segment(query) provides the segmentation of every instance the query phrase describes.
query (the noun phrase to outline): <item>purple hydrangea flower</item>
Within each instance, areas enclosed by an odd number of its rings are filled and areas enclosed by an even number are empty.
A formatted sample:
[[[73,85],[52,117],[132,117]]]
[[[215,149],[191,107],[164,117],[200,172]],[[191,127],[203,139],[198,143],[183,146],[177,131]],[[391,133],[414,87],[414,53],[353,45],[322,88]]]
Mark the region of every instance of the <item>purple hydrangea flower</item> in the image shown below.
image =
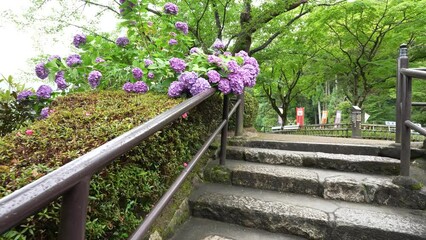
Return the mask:
[[[216,39],[212,46],[214,49],[219,50],[224,48],[225,46],[221,40],[220,39]]]
[[[143,73],[141,69],[136,67],[137,68],[133,68],[132,71],[133,76],[136,80],[140,80],[143,76]]]
[[[229,72],[234,73],[239,71],[240,67],[236,61],[232,60],[227,63],[227,67],[229,71]]]
[[[253,87],[256,83],[257,71],[255,67],[251,65],[244,65],[242,68],[242,70],[246,76],[244,80],[244,85],[247,87]]]
[[[190,90],[191,95],[194,96],[206,90],[211,88],[210,84],[209,83],[206,79],[202,78],[198,78],[197,80],[192,86]]]
[[[102,58],[100,56],[99,58],[98,56],[95,60],[96,63],[101,63],[106,61]]]
[[[248,53],[243,50],[241,50],[241,51],[235,54],[235,56],[241,57],[244,58],[248,57]]]
[[[100,81],[102,77],[102,76],[101,72],[97,71],[98,70],[93,70],[93,71],[89,73],[88,80],[89,83],[92,88],[96,88],[100,83]]]
[[[231,57],[232,55],[232,53],[230,52],[224,52],[223,55],[227,57]]]
[[[42,109],[40,113],[40,119],[44,119],[48,117],[50,113],[50,111],[49,107],[46,107]]]
[[[175,39],[170,39],[168,43],[170,45],[175,45],[179,42]]]
[[[47,85],[41,85],[36,92],[36,95],[41,99],[49,99],[51,96],[51,94],[53,91],[51,87]]]
[[[49,71],[45,66],[45,64],[44,63],[40,63],[35,66],[35,70],[37,77],[41,78],[39,79],[44,79],[48,77]]]
[[[175,72],[180,73],[184,71],[186,67],[186,65],[185,61],[178,58],[171,58],[169,61],[170,66]]]
[[[147,67],[153,64],[153,61],[149,59],[145,59],[144,61],[145,65],[145,67]]]
[[[127,91],[125,92],[129,93],[134,91],[134,84],[130,82],[126,82],[123,86],[124,87],[122,87],[124,91]]]
[[[171,83],[168,90],[168,96],[174,98],[178,97],[182,94],[185,89],[185,84],[183,82],[177,81],[175,81]]]
[[[183,72],[178,78],[179,81],[183,83],[184,83],[185,88],[190,89],[192,85],[196,82],[198,78],[198,74],[194,72]]]
[[[79,48],[80,46],[85,44],[86,42],[86,36],[83,34],[77,34],[74,36],[73,43],[76,48]]]
[[[73,54],[71,55],[66,59],[66,63],[69,67],[73,67],[73,66],[81,64],[82,62],[80,55],[77,54]]]
[[[55,78],[55,82],[57,85],[58,89],[63,90],[67,88],[68,86],[64,77],[64,71],[59,71],[58,73],[57,71]]]
[[[58,55],[51,55],[48,59],[49,62],[56,59],[59,60],[61,60],[61,57]]]
[[[164,12],[167,14],[176,15],[178,12],[178,7],[174,4],[169,2],[165,4],[164,8]]]
[[[256,59],[252,57],[246,57],[244,60],[244,65],[251,65],[255,68],[256,74],[258,74],[260,70],[259,67],[259,65]]]
[[[216,83],[220,81],[220,74],[218,72],[214,70],[209,70],[211,71],[208,71],[207,75],[209,79],[209,82],[212,83]]]
[[[129,39],[126,37],[119,37],[118,39],[117,37],[116,44],[117,45],[121,47],[124,47],[129,44]]]
[[[146,83],[142,81],[138,81],[133,84],[133,91],[136,93],[146,93],[149,89]]]
[[[216,56],[212,55],[208,55],[208,62],[210,63],[214,63],[218,65],[220,65],[222,63],[222,59]]]
[[[188,34],[188,24],[184,22],[176,22],[175,25],[176,29],[177,29],[183,32],[185,35]]]
[[[22,91],[17,95],[17,99],[18,101],[22,101],[28,99],[29,97],[34,95],[34,93],[30,90],[25,90],[23,91]]]
[[[153,79],[155,77],[153,72],[149,72],[147,75],[147,76],[149,79]]]
[[[195,47],[194,47],[190,49],[190,54],[201,53],[201,50],[199,48]]]
[[[243,93],[244,91],[244,82],[242,76],[238,73],[232,73],[228,75],[229,81],[230,79],[230,86],[232,90],[233,93],[239,95]]]
[[[228,79],[222,78],[219,82],[218,84],[218,88],[223,94],[227,94],[231,93],[231,89],[230,84]]]

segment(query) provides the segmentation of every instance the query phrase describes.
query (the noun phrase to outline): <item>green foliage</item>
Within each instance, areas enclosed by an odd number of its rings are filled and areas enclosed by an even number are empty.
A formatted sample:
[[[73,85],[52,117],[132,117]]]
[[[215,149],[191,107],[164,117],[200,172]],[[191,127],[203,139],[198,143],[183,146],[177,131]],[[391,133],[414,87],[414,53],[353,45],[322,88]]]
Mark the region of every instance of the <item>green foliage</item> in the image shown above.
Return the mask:
[[[25,129],[20,129],[0,138],[0,197],[4,196],[112,139],[137,126],[179,103],[183,99],[171,99],[166,96],[150,93],[143,95],[125,93],[121,91],[105,91],[73,94],[57,98],[52,104],[53,113],[46,119],[35,123],[27,128],[35,132],[31,135],[25,135]],[[87,226],[87,239],[122,239],[127,237],[141,221],[144,216],[180,172],[184,169],[183,164],[191,159],[211,130],[216,127],[221,116],[220,98],[216,95],[188,113],[188,117],[176,120],[165,128],[141,143],[98,174],[94,175],[91,182]],[[55,235],[58,218],[59,200],[3,236],[7,239],[23,237],[30,239],[53,239]]]

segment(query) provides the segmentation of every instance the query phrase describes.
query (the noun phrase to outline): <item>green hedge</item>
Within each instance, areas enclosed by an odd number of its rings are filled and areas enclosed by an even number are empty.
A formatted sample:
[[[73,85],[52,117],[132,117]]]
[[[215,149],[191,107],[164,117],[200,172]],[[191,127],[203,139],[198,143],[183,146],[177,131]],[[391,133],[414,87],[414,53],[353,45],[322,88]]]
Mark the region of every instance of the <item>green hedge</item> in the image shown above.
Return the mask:
[[[24,128],[0,138],[0,198],[66,163],[135,127],[183,101],[183,99],[170,99],[166,96],[150,93],[143,95],[127,94],[122,91],[81,93],[59,98],[53,102],[54,113],[45,120],[36,122],[29,128],[34,131],[34,135],[26,135]],[[216,95],[198,107],[190,111],[187,118],[181,118],[168,125],[165,129],[153,135],[92,178],[91,184],[87,226],[87,239],[124,239],[134,230],[144,216],[164,192],[178,174],[184,169],[183,163],[190,160],[212,130],[216,127],[221,116],[222,106],[220,98]],[[60,199],[11,231],[3,235],[2,239],[56,239]]]

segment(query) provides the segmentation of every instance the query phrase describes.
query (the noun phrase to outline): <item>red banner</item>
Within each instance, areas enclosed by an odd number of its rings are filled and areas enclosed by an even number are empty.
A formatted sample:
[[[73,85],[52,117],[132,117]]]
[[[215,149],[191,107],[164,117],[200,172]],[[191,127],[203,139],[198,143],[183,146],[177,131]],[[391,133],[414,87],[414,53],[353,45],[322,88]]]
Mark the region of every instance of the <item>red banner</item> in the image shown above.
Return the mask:
[[[296,124],[299,126],[303,126],[304,124],[304,107],[299,107],[301,108],[296,108]]]

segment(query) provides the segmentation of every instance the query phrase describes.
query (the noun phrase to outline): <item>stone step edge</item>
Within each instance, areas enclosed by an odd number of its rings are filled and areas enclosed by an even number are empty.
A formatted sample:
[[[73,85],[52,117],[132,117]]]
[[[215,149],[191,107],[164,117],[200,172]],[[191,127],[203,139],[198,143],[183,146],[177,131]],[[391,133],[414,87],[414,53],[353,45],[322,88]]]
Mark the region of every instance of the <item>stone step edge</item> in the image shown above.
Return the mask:
[[[396,159],[386,157],[362,155],[355,155],[337,154],[317,152],[308,152],[285,150],[254,148],[230,146],[228,147],[226,155],[228,159],[237,160],[243,160],[253,162],[265,163],[279,165],[284,165],[302,167],[313,167],[325,169],[332,169],[344,171],[366,173],[376,173],[388,175],[397,175],[399,172],[400,161]]]
[[[204,175],[207,180],[216,183],[224,183],[234,185],[282,192],[286,192],[318,196],[325,199],[340,200],[350,202],[375,204],[405,208],[418,209],[426,209],[426,187],[416,190],[408,189],[392,183],[392,179],[387,177],[377,178],[371,174],[371,176],[353,173],[347,174],[343,172],[327,171],[321,170],[319,171],[331,173],[322,179],[315,171],[309,169],[281,166],[271,166],[263,164],[238,161],[234,161],[224,166],[220,166],[217,161],[212,161],[205,169]],[[293,172],[292,174],[286,174],[286,170]],[[359,179],[354,179],[356,175]],[[336,175],[331,175],[335,172]]]
[[[402,239],[411,240],[426,239],[426,226],[423,222],[426,215],[423,211],[407,212],[403,216],[399,216],[397,211],[394,213],[337,207],[333,212],[327,212],[307,206],[303,207],[298,205],[266,201],[249,196],[226,195],[218,193],[205,193],[199,195],[195,198],[190,198],[190,206],[193,216],[208,218],[213,220],[239,224],[243,226],[264,229],[273,232],[281,232],[293,234],[313,239],[328,239],[332,240],[343,239],[349,240],[362,239],[379,239],[398,240]]]

